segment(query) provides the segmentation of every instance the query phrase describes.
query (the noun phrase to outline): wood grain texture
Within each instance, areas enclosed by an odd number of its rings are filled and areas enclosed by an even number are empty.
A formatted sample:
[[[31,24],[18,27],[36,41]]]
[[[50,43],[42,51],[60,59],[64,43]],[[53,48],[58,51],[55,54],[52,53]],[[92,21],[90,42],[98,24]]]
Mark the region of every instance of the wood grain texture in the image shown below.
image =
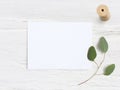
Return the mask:
[[[120,88],[120,33],[120,11],[119,13],[120,4],[119,6],[120,0],[0,0],[0,90],[107,90],[105,89],[114,90],[119,90]],[[74,71],[68,70],[70,71],[60,70],[44,70],[46,71],[41,70],[31,71],[27,70],[27,22],[29,19],[36,20],[40,21],[44,19],[48,20],[63,21],[75,21],[79,22],[80,21],[93,22],[94,26],[93,29],[93,44],[96,46],[99,38],[104,35],[109,43],[109,52],[107,53],[105,62],[103,66],[101,67],[103,67],[111,63],[115,63],[116,64],[116,68],[114,73],[110,76],[105,77],[107,76],[98,75],[96,76],[91,80],[85,84],[81,86],[76,85],[86,79],[94,72],[95,68],[94,63],[93,66],[90,70],[84,71],[85,70],[78,71]],[[109,21],[105,22],[101,22],[98,17],[96,11],[97,6],[101,4],[105,4],[109,6],[111,15],[111,19]],[[97,51],[98,53],[97,62],[99,63],[102,58],[102,54],[101,53]],[[98,71],[100,72],[98,73],[102,73],[102,69]]]

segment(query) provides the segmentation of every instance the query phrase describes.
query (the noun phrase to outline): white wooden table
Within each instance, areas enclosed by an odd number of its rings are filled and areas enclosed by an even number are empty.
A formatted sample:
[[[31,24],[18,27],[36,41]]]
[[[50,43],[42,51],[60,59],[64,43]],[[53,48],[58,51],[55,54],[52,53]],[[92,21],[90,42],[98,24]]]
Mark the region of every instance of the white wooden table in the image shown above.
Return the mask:
[[[0,0],[0,90],[107,90],[105,89],[112,90],[119,90],[120,88],[120,9],[120,0]],[[93,43],[96,47],[99,37],[104,36],[105,36],[107,40],[109,43],[109,52],[107,53],[105,62],[103,66],[102,67],[108,65],[106,64],[114,63],[116,64],[116,68],[113,74],[112,75],[107,77],[102,75],[98,75],[96,76],[91,80],[85,84],[81,86],[76,85],[86,79],[94,72],[95,68],[94,63],[92,68],[86,71],[83,70],[79,71],[74,71],[68,70],[70,71],[58,70],[47,70],[45,71],[41,70],[31,71],[27,70],[27,22],[29,19],[38,20],[45,19],[49,20],[64,21],[83,21],[92,22],[94,23],[93,34]],[[105,4],[109,6],[111,15],[111,19],[109,21],[105,22],[101,22],[98,17],[96,11],[97,6],[101,4]],[[99,63],[102,58],[102,55],[98,51],[98,56],[97,60]],[[102,69],[98,72],[102,73]]]

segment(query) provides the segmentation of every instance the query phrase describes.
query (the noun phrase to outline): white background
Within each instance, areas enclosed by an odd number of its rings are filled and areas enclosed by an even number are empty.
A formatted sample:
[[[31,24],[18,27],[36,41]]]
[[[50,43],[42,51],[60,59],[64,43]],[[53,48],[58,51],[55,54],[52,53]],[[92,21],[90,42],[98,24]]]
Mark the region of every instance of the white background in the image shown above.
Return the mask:
[[[120,5],[120,0],[0,0],[0,90],[107,90],[105,89],[114,90],[119,90],[120,88],[120,9],[119,11]],[[109,51],[106,56],[106,60],[103,66],[102,67],[108,65],[106,64],[115,63],[116,65],[116,69],[114,73],[110,76],[107,77],[100,75],[95,76],[92,80],[81,86],[77,86],[77,84],[89,77],[94,71],[95,67],[93,63],[93,68],[87,71],[73,71],[69,70],[69,71],[60,70],[44,71],[43,70],[39,71],[29,71],[26,69],[27,63],[27,21],[28,19],[32,19],[39,20],[43,19],[59,21],[85,21],[92,22],[94,23],[93,34],[93,43],[96,47],[99,37],[104,36],[105,36],[109,43]],[[105,4],[109,6],[111,15],[111,19],[107,22],[101,22],[98,17],[96,11],[97,6],[101,4]],[[98,55],[97,59],[98,63],[102,58],[102,55],[98,51]],[[99,72],[100,73],[102,72],[102,68]]]

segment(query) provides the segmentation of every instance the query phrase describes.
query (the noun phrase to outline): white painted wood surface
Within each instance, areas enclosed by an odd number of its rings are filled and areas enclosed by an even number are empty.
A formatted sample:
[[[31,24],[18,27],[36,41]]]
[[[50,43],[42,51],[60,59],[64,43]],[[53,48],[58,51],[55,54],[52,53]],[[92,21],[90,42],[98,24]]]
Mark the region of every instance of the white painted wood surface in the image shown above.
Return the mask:
[[[105,89],[112,90],[119,90],[120,88],[120,9],[119,11],[120,5],[120,0],[0,0],[0,90],[107,90]],[[29,19],[38,20],[44,19],[48,20],[67,21],[85,21],[92,22],[94,23],[93,34],[93,43],[96,47],[99,37],[104,36],[105,36],[109,43],[109,52],[107,53],[105,62],[103,66],[102,67],[108,65],[106,64],[114,63],[116,64],[116,68],[114,73],[110,76],[106,77],[107,76],[98,75],[96,76],[91,80],[85,84],[81,86],[76,85],[86,79],[94,72],[95,68],[94,63],[93,66],[90,70],[85,71],[83,70],[79,71],[75,71],[53,70],[47,70],[45,71],[41,70],[31,71],[27,70],[27,22]],[[111,18],[109,21],[105,22],[101,22],[98,17],[96,11],[97,6],[101,4],[105,4],[109,6],[111,14]],[[102,58],[102,55],[98,51],[98,56],[97,60],[99,63]],[[102,69],[98,72],[102,73]]]

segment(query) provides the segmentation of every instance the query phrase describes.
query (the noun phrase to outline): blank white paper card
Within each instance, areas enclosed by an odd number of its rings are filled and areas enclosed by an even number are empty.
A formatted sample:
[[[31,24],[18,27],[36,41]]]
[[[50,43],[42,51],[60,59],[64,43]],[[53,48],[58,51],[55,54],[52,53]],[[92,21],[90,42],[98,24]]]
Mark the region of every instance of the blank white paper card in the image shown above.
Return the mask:
[[[65,69],[69,70],[80,69],[86,69],[90,67],[90,63],[87,58],[87,52],[89,47],[90,47],[92,39],[92,25],[91,23],[83,22],[32,22],[32,21],[28,23],[28,69]]]

